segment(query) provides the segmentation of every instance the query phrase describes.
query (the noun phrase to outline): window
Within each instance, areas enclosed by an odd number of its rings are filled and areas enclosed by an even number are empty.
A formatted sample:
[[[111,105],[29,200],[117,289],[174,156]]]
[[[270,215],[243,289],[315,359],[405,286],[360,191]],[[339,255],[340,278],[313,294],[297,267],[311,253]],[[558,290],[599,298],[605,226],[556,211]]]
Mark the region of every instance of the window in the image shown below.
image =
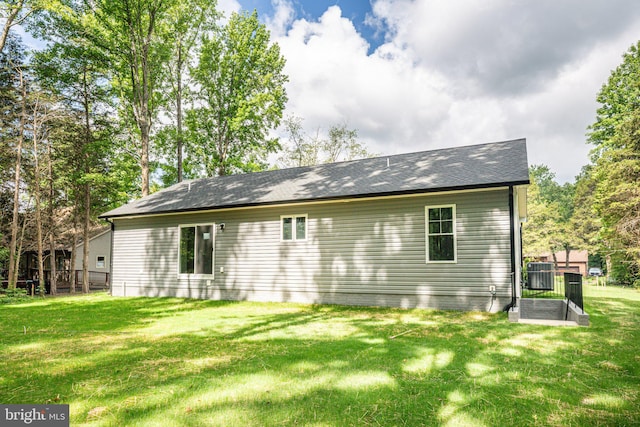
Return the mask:
[[[96,261],[96,268],[99,269],[104,269],[106,266],[106,257],[104,256],[97,256]]]
[[[303,215],[297,215],[281,216],[281,241],[295,241],[299,240],[302,241],[306,240],[307,232],[307,214]]]
[[[442,206],[426,207],[426,228],[427,240],[426,244],[427,258],[427,262],[456,262],[456,219],[455,205]]]
[[[213,262],[214,232],[215,228],[213,224],[208,224],[204,225],[198,225],[180,226],[179,257],[179,274],[185,274],[208,275],[213,275]]]

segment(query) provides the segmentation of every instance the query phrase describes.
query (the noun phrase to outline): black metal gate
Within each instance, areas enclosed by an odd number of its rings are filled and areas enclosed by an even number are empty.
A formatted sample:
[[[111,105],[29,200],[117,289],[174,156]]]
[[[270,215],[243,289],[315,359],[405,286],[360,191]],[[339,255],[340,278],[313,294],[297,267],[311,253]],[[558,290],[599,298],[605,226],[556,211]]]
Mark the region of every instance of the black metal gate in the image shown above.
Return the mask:
[[[567,314],[568,316],[569,305],[569,301],[571,301],[582,310],[582,313],[584,313],[583,301],[582,282],[582,275],[578,273],[574,273],[564,272],[565,292],[565,298],[567,298]]]

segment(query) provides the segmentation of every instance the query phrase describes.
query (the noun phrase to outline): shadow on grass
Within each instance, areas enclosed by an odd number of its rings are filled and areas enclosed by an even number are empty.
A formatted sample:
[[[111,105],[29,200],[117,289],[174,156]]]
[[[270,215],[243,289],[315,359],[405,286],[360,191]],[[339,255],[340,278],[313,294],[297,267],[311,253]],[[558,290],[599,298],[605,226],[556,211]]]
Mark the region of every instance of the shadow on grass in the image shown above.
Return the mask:
[[[640,418],[637,392],[639,333],[627,320],[638,320],[640,301],[600,301],[588,310],[594,313],[591,328],[557,328],[508,324],[504,315],[283,304],[231,303],[173,299],[111,299],[104,297],[86,303],[2,309],[3,315],[12,310],[39,323],[48,320],[80,332],[65,335],[57,325],[27,335],[11,334],[2,346],[2,358],[12,360],[20,356],[19,366],[3,367],[0,376],[0,400],[4,403],[40,403],[57,399],[71,405],[72,424],[119,425],[275,425],[308,424],[337,425],[496,425],[515,422],[525,425],[624,425]],[[21,319],[13,317],[0,328],[18,328]],[[33,344],[39,344],[39,352],[24,351]]]
[[[2,334],[21,334],[41,340],[45,338],[39,334],[48,334],[51,340],[55,340],[59,334],[71,333],[105,331],[117,332],[143,326],[151,320],[175,315],[175,313],[227,305],[236,303],[229,301],[214,301],[167,298],[150,299],[145,297],[131,298],[113,298],[105,294],[95,294],[87,296],[35,299],[31,302],[6,306],[3,315]]]

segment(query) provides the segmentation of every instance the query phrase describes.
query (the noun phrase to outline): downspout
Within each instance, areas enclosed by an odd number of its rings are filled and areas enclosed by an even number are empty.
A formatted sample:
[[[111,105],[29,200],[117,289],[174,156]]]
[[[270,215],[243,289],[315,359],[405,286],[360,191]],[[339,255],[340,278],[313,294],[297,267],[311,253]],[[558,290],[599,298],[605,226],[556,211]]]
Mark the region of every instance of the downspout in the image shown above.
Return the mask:
[[[108,218],[103,218],[110,224],[111,230],[110,241],[109,268],[109,294],[112,295],[112,291],[113,287],[111,282],[113,278],[113,247],[115,227],[115,223]]]
[[[511,265],[511,275],[512,295],[511,302],[506,305],[503,309],[506,313],[516,305],[516,268],[515,233],[515,224],[514,197],[514,191],[513,186],[509,186],[509,206],[510,228],[510,243]]]

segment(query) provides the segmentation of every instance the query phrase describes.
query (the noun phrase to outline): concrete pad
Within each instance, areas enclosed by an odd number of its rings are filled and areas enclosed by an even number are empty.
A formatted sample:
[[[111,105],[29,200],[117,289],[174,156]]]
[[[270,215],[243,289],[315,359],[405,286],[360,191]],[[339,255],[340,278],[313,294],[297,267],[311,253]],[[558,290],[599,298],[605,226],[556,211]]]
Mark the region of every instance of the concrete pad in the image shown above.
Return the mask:
[[[556,320],[544,319],[530,319],[520,318],[516,323],[529,324],[539,325],[552,326],[567,326],[574,327],[581,326],[577,322],[573,321]]]

